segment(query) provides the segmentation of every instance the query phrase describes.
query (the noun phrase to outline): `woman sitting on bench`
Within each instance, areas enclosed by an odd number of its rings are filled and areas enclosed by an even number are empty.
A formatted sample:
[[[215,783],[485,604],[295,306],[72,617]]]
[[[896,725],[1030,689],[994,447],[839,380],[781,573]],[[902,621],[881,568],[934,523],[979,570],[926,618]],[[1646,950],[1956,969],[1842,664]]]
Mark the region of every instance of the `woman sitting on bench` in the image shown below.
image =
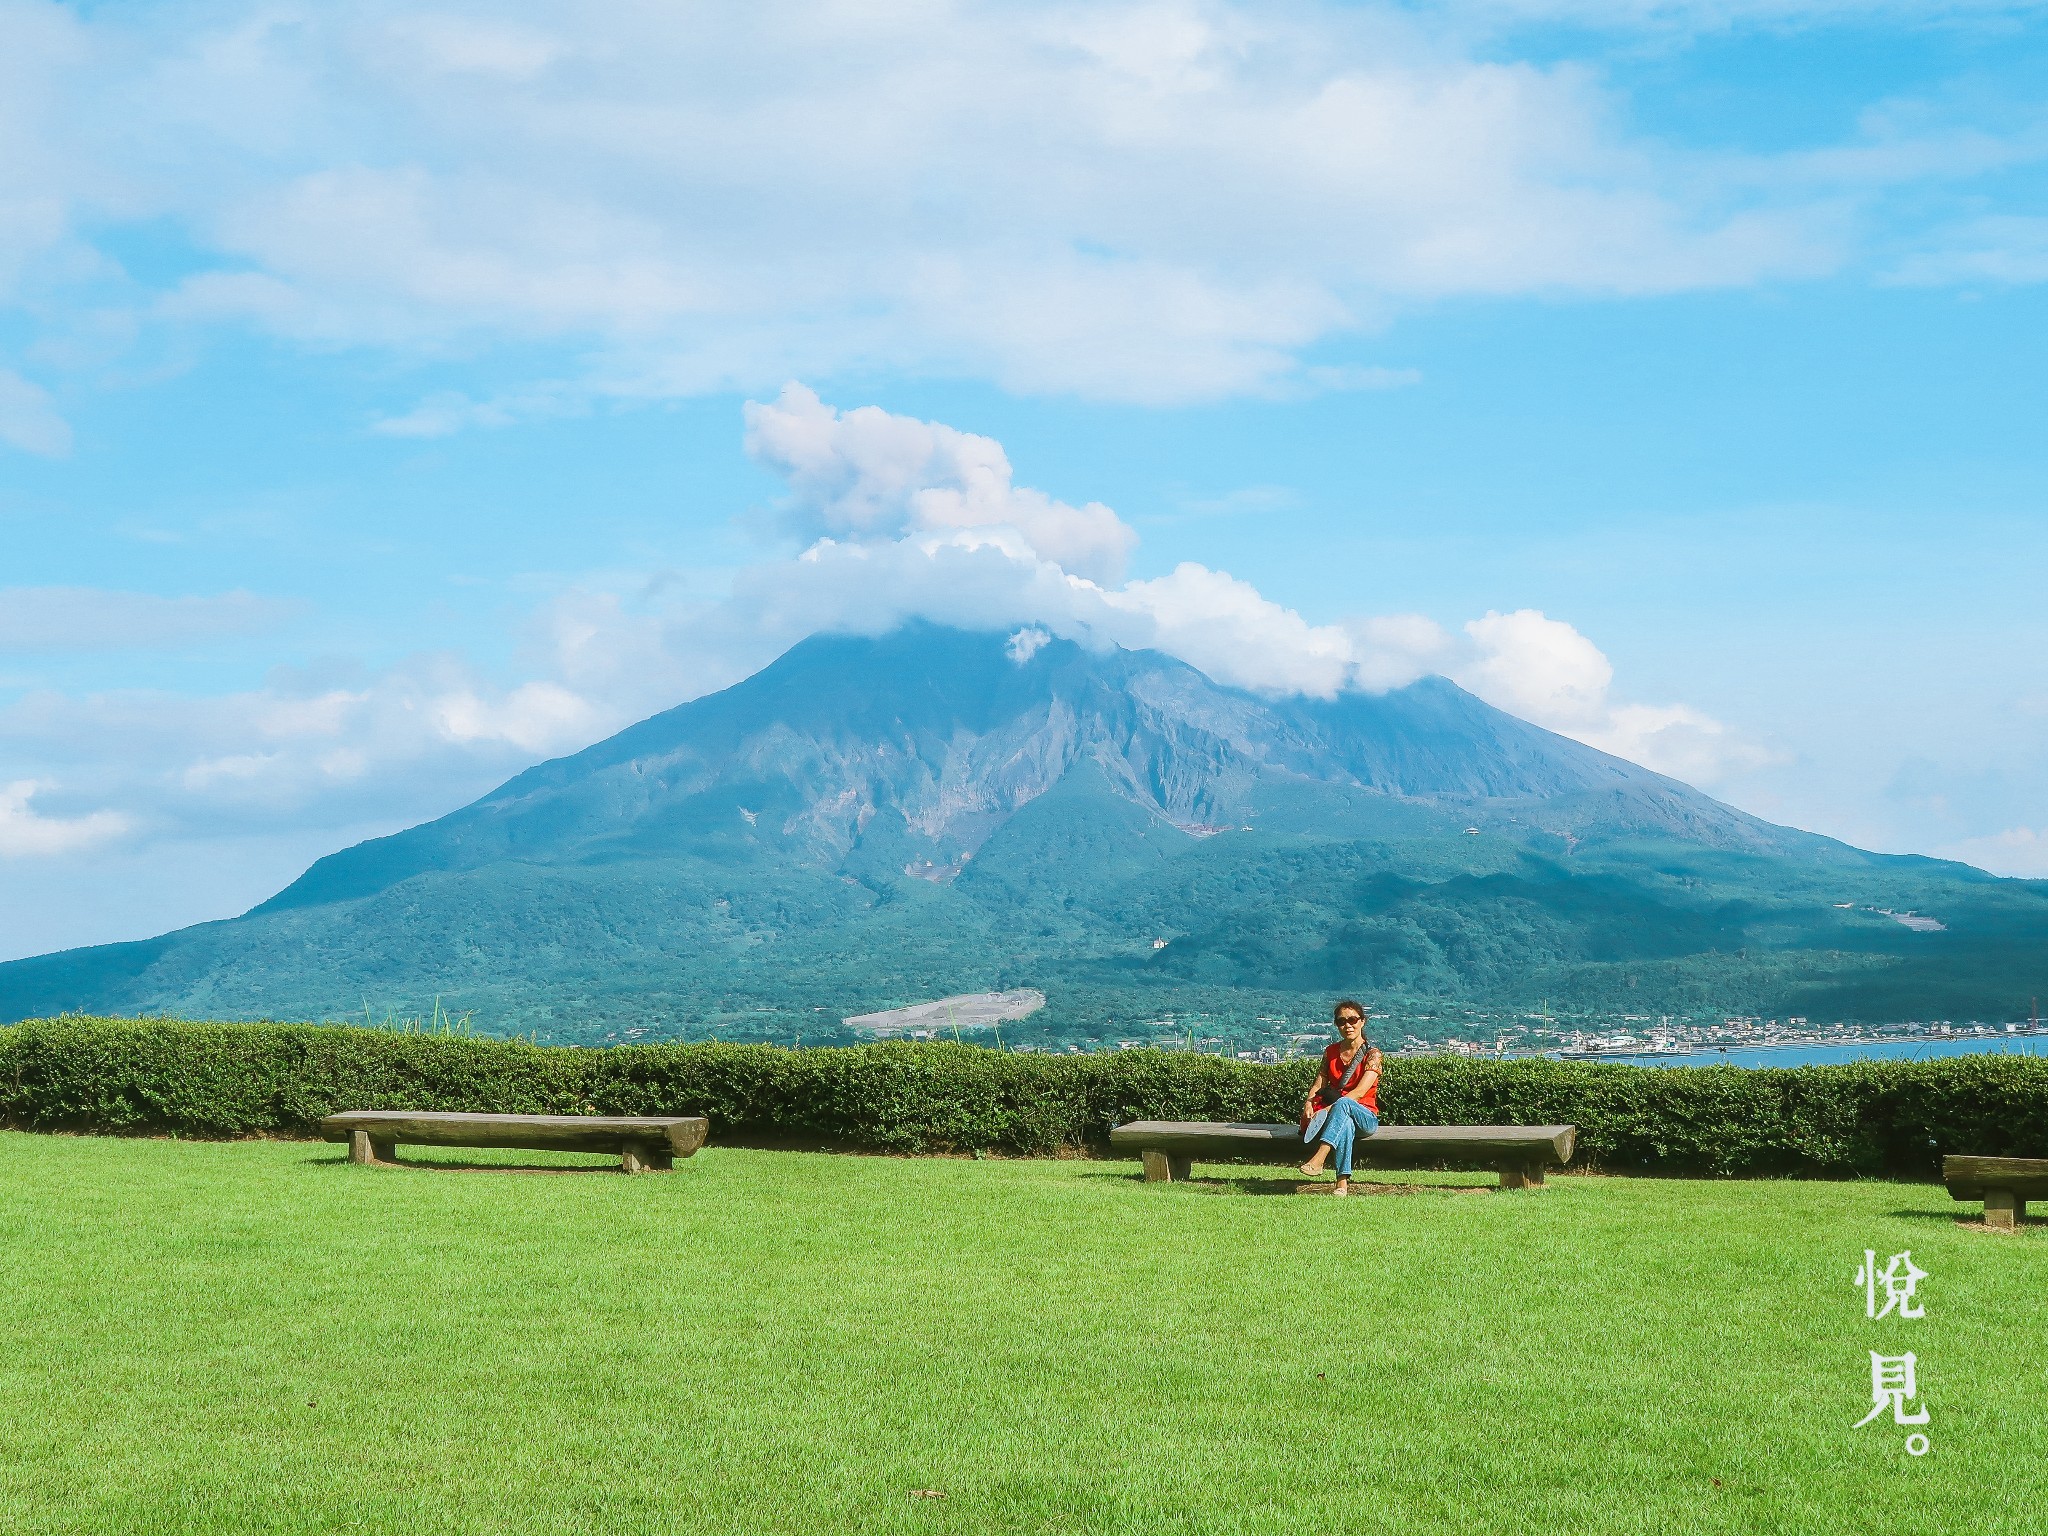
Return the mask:
[[[1366,1009],[1348,998],[1336,1004],[1333,1016],[1339,1039],[1326,1049],[1315,1087],[1304,1104],[1301,1119],[1303,1141],[1317,1143],[1316,1149],[1300,1170],[1309,1177],[1319,1176],[1334,1153],[1337,1180],[1333,1194],[1347,1196],[1356,1139],[1373,1135],[1378,1130],[1377,1091],[1382,1053],[1365,1039]]]

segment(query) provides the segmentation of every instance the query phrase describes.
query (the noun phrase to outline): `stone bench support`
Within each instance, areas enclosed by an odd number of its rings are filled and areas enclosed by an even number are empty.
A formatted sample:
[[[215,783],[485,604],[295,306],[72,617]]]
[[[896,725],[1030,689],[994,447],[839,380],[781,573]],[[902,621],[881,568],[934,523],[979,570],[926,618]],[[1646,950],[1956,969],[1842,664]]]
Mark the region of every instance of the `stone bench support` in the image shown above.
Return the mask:
[[[2048,1199],[2048,1159],[1967,1156],[1957,1155],[1943,1158],[1943,1181],[1955,1201],[1982,1201],[1986,1226],[2011,1230],[2025,1220],[2028,1199]]]

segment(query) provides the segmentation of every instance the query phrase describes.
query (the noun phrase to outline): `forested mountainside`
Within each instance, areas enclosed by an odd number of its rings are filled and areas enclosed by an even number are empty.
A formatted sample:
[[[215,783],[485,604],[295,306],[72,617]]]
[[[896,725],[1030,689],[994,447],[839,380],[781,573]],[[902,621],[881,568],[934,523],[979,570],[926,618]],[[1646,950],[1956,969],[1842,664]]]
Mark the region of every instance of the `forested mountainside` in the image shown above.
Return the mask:
[[[573,1040],[690,1035],[830,1038],[839,1018],[958,991],[1036,986],[1049,1006],[1021,1032],[1051,1041],[1141,1033],[1153,1020],[1201,1015],[1248,1037],[1317,1012],[1333,991],[1368,994],[1417,1033],[1444,1032],[1472,1012],[1742,1013],[1856,1019],[2011,1017],[2023,1013],[2048,947],[2048,883],[1999,880],[1960,864],[1876,855],[1749,816],[1684,785],[1505,715],[1438,677],[1379,695],[1275,699],[1221,686],[1169,657],[917,625],[878,638],[814,636],[742,684],[658,715],[572,756],[541,764],[442,819],[336,853],[247,915],[162,936],[0,964],[0,1019],[67,1011],[305,1018],[425,1013],[436,998],[483,1030]],[[1896,922],[1903,911],[1934,917],[1939,930]]]

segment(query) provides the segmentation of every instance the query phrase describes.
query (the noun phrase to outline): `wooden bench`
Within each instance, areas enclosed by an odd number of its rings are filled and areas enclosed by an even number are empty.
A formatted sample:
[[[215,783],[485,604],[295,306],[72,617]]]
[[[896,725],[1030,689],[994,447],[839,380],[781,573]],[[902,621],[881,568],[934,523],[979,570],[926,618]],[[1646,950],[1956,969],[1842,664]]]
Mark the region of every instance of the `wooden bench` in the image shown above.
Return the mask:
[[[675,1157],[688,1157],[706,1143],[709,1121],[701,1117],[625,1117],[493,1114],[414,1111],[361,1111],[331,1115],[320,1121],[323,1139],[349,1144],[352,1163],[388,1166],[398,1144],[504,1148],[617,1154],[628,1174],[671,1169]]]
[[[1971,1156],[1945,1156],[1943,1160],[1943,1180],[1955,1201],[1982,1201],[1987,1226],[2011,1229],[2024,1221],[2027,1199],[2048,1199],[2048,1159]]]
[[[1354,1168],[1408,1167],[1423,1164],[1449,1164],[1499,1170],[1501,1188],[1541,1187],[1547,1166],[1565,1166],[1573,1154],[1577,1129],[1572,1126],[1398,1126],[1384,1126],[1374,1135],[1354,1143]],[[1140,1155],[1148,1183],[1187,1180],[1193,1161],[1301,1164],[1314,1149],[1303,1142],[1298,1126],[1290,1124],[1146,1121],[1114,1126],[1109,1137],[1113,1149]]]

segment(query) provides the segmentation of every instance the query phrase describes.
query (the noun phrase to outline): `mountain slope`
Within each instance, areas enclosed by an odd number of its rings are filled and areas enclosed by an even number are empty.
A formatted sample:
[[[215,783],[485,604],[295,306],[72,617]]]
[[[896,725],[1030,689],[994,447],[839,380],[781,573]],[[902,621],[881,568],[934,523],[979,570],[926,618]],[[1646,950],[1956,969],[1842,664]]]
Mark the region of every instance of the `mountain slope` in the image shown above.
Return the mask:
[[[660,714],[572,756],[541,764],[450,816],[331,855],[246,916],[161,937],[0,965],[0,1018],[71,1008],[248,1017],[422,1010],[436,993],[491,1027],[597,1039],[629,1027],[775,1034],[948,991],[1039,985],[1051,999],[1043,1029],[1099,1032],[1120,1017],[1194,1007],[1250,1016],[1335,989],[1507,1010],[1547,997],[1598,1007],[1861,1014],[1983,1012],[2026,979],[2048,929],[2043,887],[1924,860],[1886,859],[1755,819],[1674,781],[1518,721],[1435,677],[1385,694],[1278,700],[1222,687],[1170,657],[1050,642],[1022,657],[1004,637],[916,625],[879,638],[814,637],[738,686]],[[1866,907],[1940,909],[1944,933],[1914,933]]]

